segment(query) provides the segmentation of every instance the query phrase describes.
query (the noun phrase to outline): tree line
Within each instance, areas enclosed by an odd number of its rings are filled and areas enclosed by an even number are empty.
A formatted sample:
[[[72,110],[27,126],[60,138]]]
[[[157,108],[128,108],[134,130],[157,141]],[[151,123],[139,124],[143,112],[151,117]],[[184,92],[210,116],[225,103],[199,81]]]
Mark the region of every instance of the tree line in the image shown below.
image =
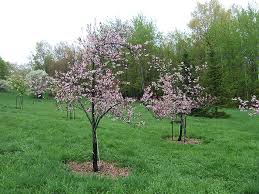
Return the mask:
[[[195,9],[192,13],[192,17],[188,25],[188,31],[180,31],[176,30],[165,35],[157,27],[153,20],[142,15],[138,15],[129,21],[114,20],[106,22],[106,24],[115,28],[127,23],[131,28],[125,34],[131,44],[139,44],[144,45],[144,52],[137,61],[127,56],[128,64],[127,68],[122,68],[118,65],[116,70],[125,72],[120,76],[120,80],[129,84],[124,84],[121,89],[124,96],[135,97],[139,98],[143,95],[145,87],[150,84],[160,76],[159,72],[151,68],[155,64],[159,64],[163,65],[168,63],[173,64],[172,69],[176,68],[183,62],[187,65],[189,64],[200,67],[206,65],[206,71],[201,72],[200,76],[200,84],[206,88],[207,92],[216,97],[218,106],[229,105],[232,101],[231,99],[238,96],[244,99],[248,99],[251,95],[259,95],[259,54],[258,43],[259,39],[258,34],[259,25],[258,21],[259,17],[258,8],[254,5],[248,5],[246,9],[234,6],[229,9],[224,8],[217,0],[212,0],[205,3],[198,3]],[[35,50],[31,56],[27,67],[34,70],[42,69],[50,76],[55,77],[55,72],[67,72],[70,66],[82,59],[82,54],[78,45],[65,42],[61,42],[53,46],[44,40],[36,44]],[[11,64],[0,60],[0,79],[6,79],[10,73],[15,69]]]

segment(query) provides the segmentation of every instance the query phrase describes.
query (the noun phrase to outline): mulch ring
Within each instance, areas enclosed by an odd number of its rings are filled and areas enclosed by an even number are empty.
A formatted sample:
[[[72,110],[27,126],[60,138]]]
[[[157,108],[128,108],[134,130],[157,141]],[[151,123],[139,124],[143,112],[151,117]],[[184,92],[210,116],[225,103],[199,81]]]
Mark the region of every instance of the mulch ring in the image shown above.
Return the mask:
[[[118,167],[115,165],[114,164],[103,161],[98,162],[99,170],[96,174],[102,176],[108,176],[114,178],[121,177],[125,177],[129,175],[129,169],[127,168],[122,168]],[[94,173],[93,170],[92,162],[89,162],[79,163],[71,161],[72,162],[68,162],[68,168],[73,172],[85,175]]]
[[[166,136],[167,137],[162,137],[163,139],[169,142],[179,144],[189,144],[193,145],[197,144],[201,144],[203,142],[199,139],[195,138],[186,138],[185,142],[184,143],[184,139],[183,137],[181,141],[178,141],[178,137],[174,137],[172,141],[172,137]]]

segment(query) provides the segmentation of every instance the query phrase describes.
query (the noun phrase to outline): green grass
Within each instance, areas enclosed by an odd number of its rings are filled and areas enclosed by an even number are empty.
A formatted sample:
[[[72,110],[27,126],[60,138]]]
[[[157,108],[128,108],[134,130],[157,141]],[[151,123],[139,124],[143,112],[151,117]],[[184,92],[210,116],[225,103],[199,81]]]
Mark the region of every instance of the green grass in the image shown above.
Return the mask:
[[[140,129],[109,118],[105,118],[101,123],[98,133],[101,160],[116,162],[120,166],[128,166],[131,170],[129,176],[125,178],[111,179],[94,175],[84,176],[71,173],[66,167],[65,163],[70,160],[83,161],[91,159],[91,130],[83,114],[78,111],[76,120],[67,120],[65,112],[57,111],[53,100],[47,100],[33,104],[32,98],[26,97],[24,101],[24,110],[15,110],[15,96],[11,94],[0,93],[0,193],[45,193],[110,193],[114,194],[121,193],[138,193],[142,194],[163,193],[259,193],[259,118],[251,118],[246,113],[235,110],[225,110],[232,116],[227,119],[212,119],[193,117],[188,118],[188,136],[202,139],[203,143],[199,145],[186,145],[174,144],[161,139],[162,136],[170,135],[170,123],[166,120],[159,121],[155,119],[143,108],[139,107],[146,122],[145,127]]]

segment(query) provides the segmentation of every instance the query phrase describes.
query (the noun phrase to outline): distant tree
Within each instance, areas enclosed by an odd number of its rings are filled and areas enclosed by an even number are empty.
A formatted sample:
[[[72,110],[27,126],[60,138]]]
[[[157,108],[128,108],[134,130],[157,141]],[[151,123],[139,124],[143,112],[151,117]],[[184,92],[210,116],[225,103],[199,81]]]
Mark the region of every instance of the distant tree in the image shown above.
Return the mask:
[[[80,60],[81,55],[78,49],[72,44],[70,44],[66,42],[60,42],[53,46],[48,43],[49,42],[42,41],[37,43],[36,44],[35,51],[33,52],[29,63],[33,70],[41,70],[45,71],[48,75],[53,77],[54,76],[56,71],[60,72],[64,72],[68,71],[69,67],[77,60]]]
[[[76,61],[80,61],[81,55],[78,48],[76,48],[76,46],[72,44],[70,44],[66,42],[60,42],[54,46],[53,52],[54,62],[49,70],[49,74],[50,76],[54,76],[55,75],[55,71],[62,72],[67,72],[70,66],[71,67]]]
[[[0,79],[6,79],[8,74],[8,63],[6,62],[0,57]]]
[[[182,132],[184,129],[184,142],[186,138],[186,118],[193,110],[202,106],[212,98],[206,94],[204,88],[198,83],[200,78],[196,77],[194,79],[194,74],[200,69],[196,69],[191,65],[185,65],[185,63],[181,63],[178,68],[174,73],[165,73],[157,82],[153,82],[151,86],[148,86],[145,90],[142,100],[145,106],[153,112],[156,117],[161,118],[170,118],[172,126],[172,140],[173,138],[173,122],[178,116],[180,119],[180,130],[179,134],[178,141],[181,141],[182,137]],[[194,71],[192,74],[192,70]]]
[[[192,30],[193,31],[196,38],[200,40],[204,38],[208,32],[211,26],[214,22],[219,20],[223,21],[227,18],[229,18],[231,14],[231,10],[225,10],[225,8],[220,4],[218,0],[211,0],[204,3],[197,2],[197,6],[196,8],[192,13],[192,18],[188,25]]]
[[[215,59],[215,53],[213,49],[214,48],[211,48],[209,54],[208,52],[209,58],[207,70],[206,78],[206,88],[209,94],[210,94],[216,98],[214,101],[215,114],[216,112],[217,114],[219,105],[223,104],[225,99],[223,98],[224,94],[224,90],[223,71],[221,64],[218,64],[216,60]]]
[[[28,86],[29,92],[37,98],[43,98],[44,96],[44,95],[48,89],[49,85],[49,77],[47,73],[45,71],[41,70],[33,70],[27,74],[26,77],[26,82]]]
[[[226,9],[220,4],[218,0],[211,0],[204,3],[197,3],[197,7],[192,13],[192,18],[189,24],[190,29],[192,30],[192,34],[191,34],[193,42],[189,53],[194,64],[198,64],[200,60],[202,63],[207,61],[209,65],[211,49],[213,49],[215,66],[219,67],[222,72],[221,86],[224,86],[223,93],[218,93],[218,97],[225,101],[220,103],[222,105],[229,103],[234,96],[240,96],[244,98],[247,98],[255,93],[256,85],[258,77],[258,61],[256,58],[258,55],[257,43],[258,25],[257,21],[259,16],[257,5],[250,4],[247,9],[244,9],[234,6],[230,9]]]
[[[25,95],[26,91],[26,84],[24,76],[21,74],[15,73],[10,76],[9,81],[11,89],[16,93],[16,108],[19,109],[23,109],[23,96]]]
[[[159,33],[155,24],[152,20],[147,18],[142,15],[138,15],[132,19],[131,24],[131,28],[128,40],[132,44],[139,44],[143,45],[142,54],[137,62],[133,59],[129,57],[129,63],[128,68],[123,76],[124,76],[124,80],[129,82],[132,84],[124,86],[127,91],[124,93],[128,96],[139,97],[143,94],[145,86],[146,85],[153,81],[153,78],[157,77],[156,72],[148,71],[152,61],[152,55],[158,52],[158,47],[161,37],[160,33]]]
[[[44,41],[39,41],[41,42],[37,42],[36,45],[34,53],[32,53],[32,55],[29,64],[30,62],[30,64],[34,70],[43,70],[48,73],[50,68],[52,65],[53,61],[53,57],[52,52],[53,54],[52,47],[48,42]]]
[[[192,47],[193,41],[192,43],[192,38],[188,33],[184,33],[176,30],[168,35],[166,38],[167,45],[170,45],[172,52],[173,50],[173,55],[171,58],[173,63],[179,64],[179,63],[183,62],[183,59],[184,55],[188,55],[188,58],[189,62],[192,62],[191,54],[192,50],[191,51]]]

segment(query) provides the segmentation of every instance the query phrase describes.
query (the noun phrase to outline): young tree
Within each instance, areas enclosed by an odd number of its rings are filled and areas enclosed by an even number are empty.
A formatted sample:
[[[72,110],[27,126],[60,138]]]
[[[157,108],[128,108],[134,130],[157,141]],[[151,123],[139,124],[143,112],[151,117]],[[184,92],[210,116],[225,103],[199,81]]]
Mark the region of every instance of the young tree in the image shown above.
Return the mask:
[[[63,75],[59,72],[58,79],[56,79],[52,78],[50,84],[50,91],[52,94],[52,95],[56,96],[57,101],[56,102],[57,108],[60,109],[62,108],[62,101],[65,105],[65,109],[67,113],[67,118],[71,119],[75,119],[75,113],[76,103],[76,98],[74,98],[74,94],[72,88],[68,88],[64,89],[62,84],[65,82],[68,81],[64,76],[65,76],[64,72]],[[64,79],[64,82],[62,83],[61,80]],[[63,96],[57,96],[62,94],[63,92]]]
[[[9,82],[12,90],[14,90],[16,94],[16,108],[19,109],[23,109],[23,97],[26,92],[26,85],[25,80],[23,76],[18,74],[16,74],[12,75],[9,79]]]
[[[197,72],[199,69],[192,66],[186,66],[183,62],[174,73],[166,73],[159,79],[157,83],[153,83],[152,86],[148,86],[145,90],[142,100],[148,109],[152,110],[156,117],[161,118],[170,118],[172,126],[172,134],[173,132],[173,121],[178,115],[180,118],[180,133],[177,141],[181,141],[183,128],[184,130],[184,142],[186,138],[186,117],[191,113],[193,109],[198,108],[203,105],[208,101],[209,97],[204,91],[204,88],[200,86],[198,78],[193,78],[193,74],[191,70],[193,69]],[[173,139],[173,133],[172,136]]]
[[[92,157],[93,161],[93,171],[95,172],[99,170],[98,166],[97,129],[100,123],[101,119],[109,113],[114,116],[128,122],[132,114],[132,109],[129,104],[132,100],[123,97],[120,91],[120,83],[116,76],[122,72],[114,73],[112,68],[118,66],[126,66],[125,55],[134,54],[134,56],[139,56],[138,50],[140,46],[133,46],[127,43],[125,36],[124,36],[128,29],[124,26],[118,27],[115,29],[110,27],[109,25],[99,24],[99,26],[88,26],[86,37],[78,39],[82,50],[82,63],[75,62],[67,73],[59,73],[57,76],[57,93],[56,97],[58,101],[68,101],[72,103],[76,103],[80,109],[82,109],[91,125],[92,131],[92,137],[93,153]]]
[[[45,71],[41,70],[32,70],[31,72],[26,75],[26,80],[30,93],[36,97],[37,98],[43,98],[48,88],[49,83],[49,79],[48,75]]]

